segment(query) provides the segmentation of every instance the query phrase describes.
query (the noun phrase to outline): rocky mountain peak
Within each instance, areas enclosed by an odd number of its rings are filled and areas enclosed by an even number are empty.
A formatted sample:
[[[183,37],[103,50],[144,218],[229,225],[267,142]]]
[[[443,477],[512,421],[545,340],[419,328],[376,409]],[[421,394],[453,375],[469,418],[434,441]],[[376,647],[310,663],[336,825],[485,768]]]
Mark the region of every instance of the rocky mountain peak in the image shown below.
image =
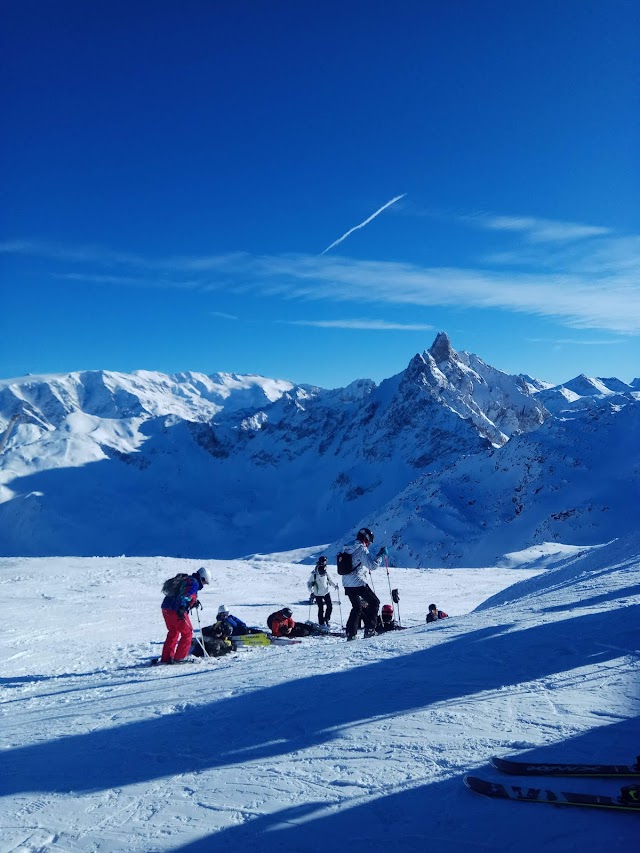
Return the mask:
[[[439,332],[436,337],[431,347],[428,352],[433,358],[436,364],[440,364],[444,362],[453,360],[455,353],[451,345],[450,337],[445,332]]]

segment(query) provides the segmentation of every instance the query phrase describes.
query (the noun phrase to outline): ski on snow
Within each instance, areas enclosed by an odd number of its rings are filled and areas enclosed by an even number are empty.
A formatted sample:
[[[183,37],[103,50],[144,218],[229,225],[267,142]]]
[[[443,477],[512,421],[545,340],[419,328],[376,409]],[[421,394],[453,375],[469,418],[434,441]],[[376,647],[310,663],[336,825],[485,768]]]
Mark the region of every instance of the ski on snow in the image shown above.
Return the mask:
[[[611,795],[569,792],[545,788],[537,788],[518,785],[504,784],[490,781],[473,776],[467,774],[464,778],[465,785],[472,791],[491,798],[557,805],[588,807],[622,811],[634,811],[640,814],[640,785],[631,785],[623,787],[618,795]]]
[[[490,760],[493,767],[501,772],[511,775],[563,777],[567,776],[578,777],[635,777],[640,778],[640,755],[634,765],[612,765],[604,764],[527,762],[501,758],[493,755]]]

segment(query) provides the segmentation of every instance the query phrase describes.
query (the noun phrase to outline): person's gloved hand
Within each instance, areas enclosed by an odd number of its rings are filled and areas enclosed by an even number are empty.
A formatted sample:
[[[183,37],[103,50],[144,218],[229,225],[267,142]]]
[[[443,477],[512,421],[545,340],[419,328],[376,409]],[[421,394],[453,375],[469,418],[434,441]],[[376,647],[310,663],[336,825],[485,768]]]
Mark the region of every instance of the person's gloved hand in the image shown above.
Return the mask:
[[[200,601],[196,599],[196,600],[192,606],[192,609],[202,609],[202,605]]]
[[[312,604],[315,602],[315,598],[316,598],[315,594],[311,593],[309,599],[309,603]]]
[[[388,556],[388,551],[386,546],[382,546],[384,547],[381,547],[378,553],[378,558],[382,556]]]

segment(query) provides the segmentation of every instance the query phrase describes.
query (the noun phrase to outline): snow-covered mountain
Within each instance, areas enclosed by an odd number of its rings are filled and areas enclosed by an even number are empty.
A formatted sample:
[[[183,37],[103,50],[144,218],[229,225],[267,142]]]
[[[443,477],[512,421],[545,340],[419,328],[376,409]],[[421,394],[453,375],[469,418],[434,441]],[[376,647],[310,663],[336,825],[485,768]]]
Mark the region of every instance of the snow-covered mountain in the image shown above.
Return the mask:
[[[585,424],[598,423],[594,440],[578,457],[587,473],[596,463],[603,472],[610,452],[607,431],[624,422],[616,453],[626,446],[633,461],[635,449],[623,440],[634,419],[640,392],[615,380],[594,380],[590,411],[609,415],[593,422],[574,411],[570,427],[565,413],[552,419],[544,401],[553,388],[531,377],[506,375],[468,352],[456,352],[443,332],[429,349],[415,356],[404,371],[378,385],[361,379],[342,389],[328,390],[255,376],[89,372],[0,382],[0,431],[18,411],[22,414],[0,458],[0,554],[233,556],[283,550],[319,542],[339,541],[361,523],[376,524],[408,565],[454,564],[517,549],[547,533],[548,492],[562,491],[547,471],[547,493],[523,486],[538,435],[557,471],[556,451],[582,441]],[[562,514],[581,502],[612,503],[589,476],[578,477],[579,466],[564,472],[575,489],[568,504],[548,509]],[[575,544],[597,539],[596,529],[577,525],[575,511],[562,529],[578,537]],[[513,507],[524,504],[518,513],[531,523],[513,525]],[[567,396],[579,392],[560,385]],[[563,396],[565,408],[574,402]]]
[[[636,531],[640,501],[640,403],[631,399],[628,405],[604,404],[597,408],[579,408],[571,415],[549,419],[537,430],[513,438],[505,447],[462,457],[452,463],[434,465],[379,512],[368,519],[375,529],[382,530],[398,564],[416,566],[442,565],[493,566],[507,552],[549,542],[596,545]]]
[[[131,374],[106,371],[86,371],[77,373],[25,377],[0,381],[0,412],[3,419],[20,412],[22,423],[34,423],[47,429],[58,429],[68,415],[79,412],[100,419],[123,419],[172,415],[191,421],[207,421],[224,410],[255,409],[277,400],[285,393],[304,398],[318,390],[308,386],[295,386],[286,380],[275,380],[253,375],[243,376],[231,373],[218,373],[211,375],[189,372],[170,375],[148,371],[135,371]]]
[[[614,377],[608,378],[591,378],[582,374],[567,382],[556,386],[551,386],[546,383],[531,388],[532,392],[548,411],[557,414],[571,409],[599,407],[604,401],[610,404],[618,403],[624,406],[627,402],[640,400],[640,380],[636,379],[629,385]]]

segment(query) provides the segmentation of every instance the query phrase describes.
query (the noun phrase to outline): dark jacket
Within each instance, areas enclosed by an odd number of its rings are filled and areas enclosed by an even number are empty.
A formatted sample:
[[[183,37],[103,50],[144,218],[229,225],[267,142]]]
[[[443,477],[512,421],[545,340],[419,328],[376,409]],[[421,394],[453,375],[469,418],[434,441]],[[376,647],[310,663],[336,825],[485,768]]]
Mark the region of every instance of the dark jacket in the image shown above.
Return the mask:
[[[438,609],[437,614],[432,611],[429,611],[426,617],[426,622],[429,623],[436,621],[440,619],[448,618],[448,614]]]
[[[247,625],[241,620],[237,617],[231,614],[223,620],[225,624],[230,628],[233,635],[243,635],[248,633]]]

